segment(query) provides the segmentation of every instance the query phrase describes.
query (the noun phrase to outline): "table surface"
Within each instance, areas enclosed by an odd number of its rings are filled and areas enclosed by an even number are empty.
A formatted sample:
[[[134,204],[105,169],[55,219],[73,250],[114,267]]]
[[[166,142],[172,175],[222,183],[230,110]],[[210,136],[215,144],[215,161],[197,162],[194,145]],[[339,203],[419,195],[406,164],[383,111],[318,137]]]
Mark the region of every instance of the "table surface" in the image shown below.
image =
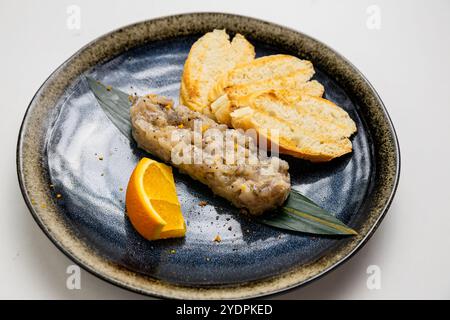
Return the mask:
[[[398,133],[402,157],[402,170],[399,188],[388,214],[372,239],[350,261],[312,284],[274,297],[286,299],[392,299],[401,298],[450,299],[450,237],[449,233],[450,219],[449,169],[450,107],[447,94],[450,88],[450,1],[326,1],[322,0],[296,1],[148,1],[84,1],[7,1],[0,2],[0,36],[2,40],[0,66],[0,85],[2,96],[0,125],[1,147],[0,167],[2,180],[0,196],[0,299],[142,299],[146,297],[115,287],[85,272],[81,271],[81,289],[69,290],[66,285],[68,268],[72,263],[43,234],[30,215],[21,196],[16,175],[15,150],[20,123],[31,98],[48,75],[77,50],[100,35],[124,25],[150,18],[185,12],[208,11],[237,13],[279,23],[306,33],[324,42],[348,58],[372,83],[384,101]],[[80,9],[80,29],[72,29],[71,4]],[[380,286],[374,288],[366,283],[371,280],[370,266],[376,266]]]

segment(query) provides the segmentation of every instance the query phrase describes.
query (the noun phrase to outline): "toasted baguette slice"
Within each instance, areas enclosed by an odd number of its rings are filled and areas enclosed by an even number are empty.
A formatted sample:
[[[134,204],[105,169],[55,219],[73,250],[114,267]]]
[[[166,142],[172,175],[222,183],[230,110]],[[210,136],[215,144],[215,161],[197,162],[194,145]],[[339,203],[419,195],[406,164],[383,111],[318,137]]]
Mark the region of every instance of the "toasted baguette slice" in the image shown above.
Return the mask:
[[[314,72],[313,66],[309,61],[301,60],[295,57],[287,55],[274,55],[256,59],[247,64],[239,66],[229,72],[225,78],[221,79],[214,87],[209,96],[210,100],[214,99],[217,94],[222,93],[216,100],[211,103],[211,109],[216,119],[220,122],[231,126],[231,119],[229,115],[236,107],[243,105],[241,100],[245,100],[248,95],[265,90],[285,90],[285,96],[291,100],[295,100],[300,95],[322,96],[324,92],[324,87],[317,80],[307,81],[313,76]]]
[[[211,105],[211,110],[218,122],[231,126],[231,120],[230,113],[235,109],[246,104],[248,97],[256,92],[260,92],[275,89],[283,92],[284,98],[290,102],[294,102],[300,99],[302,95],[321,97],[324,92],[324,88],[320,83],[315,80],[301,83],[295,83],[289,78],[275,79],[272,81],[257,82],[246,85],[238,85],[224,89],[226,93],[214,101]]]
[[[243,107],[237,108],[229,114],[231,123],[234,128],[254,129],[261,135],[267,137],[271,144],[277,144],[281,153],[288,154],[315,162],[324,162],[343,155],[352,151],[352,145],[349,138],[356,130],[356,125],[345,111],[330,101],[319,97],[300,95],[295,101],[287,99],[282,90],[277,91],[271,90],[256,93],[247,97],[247,101],[242,101]]]
[[[214,86],[209,95],[209,103],[213,103],[216,99],[225,93],[234,92],[239,93],[243,91],[253,92],[259,87],[257,90],[268,89],[277,89],[281,87],[285,84],[290,83],[289,87],[296,87],[298,84],[307,82],[315,73],[312,63],[306,60],[302,60],[296,57],[288,55],[278,54],[255,59],[246,64],[242,64],[233,69],[221,78]]]
[[[236,101],[250,94],[261,91],[268,90],[291,90],[294,95],[298,93],[321,97],[324,92],[324,86],[315,80],[304,82],[303,78],[296,75],[291,76],[274,78],[266,81],[260,81],[247,84],[232,86],[224,89],[225,92],[228,96],[230,100]]]
[[[254,59],[255,55],[254,47],[240,34],[235,35],[231,42],[227,33],[223,30],[215,30],[206,34],[196,41],[192,46],[185,64],[181,81],[180,96],[180,102],[193,110],[202,112],[206,114],[210,113],[209,110],[208,95],[214,85],[229,71],[237,65],[247,63]]]

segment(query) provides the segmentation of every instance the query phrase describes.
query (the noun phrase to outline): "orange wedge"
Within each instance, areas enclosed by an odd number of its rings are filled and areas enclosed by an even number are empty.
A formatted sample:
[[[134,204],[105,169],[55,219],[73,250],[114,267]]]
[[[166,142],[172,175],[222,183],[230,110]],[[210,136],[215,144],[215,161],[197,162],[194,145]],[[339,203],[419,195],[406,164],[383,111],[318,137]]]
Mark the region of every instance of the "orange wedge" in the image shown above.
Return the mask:
[[[146,239],[151,240],[179,237],[185,236],[186,228],[177,196],[171,167],[153,160],[144,157],[137,165],[131,176],[127,187],[126,198],[126,203],[127,213],[130,220],[135,229]]]

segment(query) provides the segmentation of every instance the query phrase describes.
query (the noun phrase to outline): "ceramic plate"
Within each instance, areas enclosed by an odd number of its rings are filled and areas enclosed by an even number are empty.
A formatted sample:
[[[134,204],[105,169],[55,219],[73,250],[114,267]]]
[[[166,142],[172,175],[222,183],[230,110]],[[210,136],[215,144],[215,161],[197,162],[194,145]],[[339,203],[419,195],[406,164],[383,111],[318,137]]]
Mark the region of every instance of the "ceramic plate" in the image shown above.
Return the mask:
[[[26,202],[34,218],[55,245],[77,263],[96,275],[119,286],[142,293],[161,297],[180,298],[246,298],[266,295],[304,284],[322,275],[347,259],[360,248],[375,230],[389,207],[397,185],[399,173],[399,149],[393,126],[379,97],[365,78],[347,60],[325,45],[301,33],[280,26],[246,17],[216,13],[202,13],[166,17],[134,24],[112,32],[92,42],[76,53],[50,76],[35,95],[26,113],[20,133],[17,152],[19,182]],[[87,75],[129,93],[143,94],[151,92],[168,96],[178,101],[180,76],[190,47],[199,36],[216,28],[226,28],[230,33],[241,32],[255,45],[258,56],[280,53],[292,54],[312,61],[317,71],[315,76],[325,87],[325,97],[343,107],[357,124],[358,132],[352,139],[354,150],[351,154],[325,164],[315,164],[288,157],[292,186],[335,214],[358,232],[359,236],[344,238],[322,237],[287,232],[259,224],[243,216],[226,201],[214,196],[209,189],[186,176],[175,173],[176,185],[188,229],[186,238],[149,242],[138,235],[124,213],[124,196],[128,179],[139,158],[147,155],[124,137],[105,116],[83,78]],[[218,233],[223,240],[219,243],[212,241]],[[199,201],[207,201],[208,205],[201,207]]]

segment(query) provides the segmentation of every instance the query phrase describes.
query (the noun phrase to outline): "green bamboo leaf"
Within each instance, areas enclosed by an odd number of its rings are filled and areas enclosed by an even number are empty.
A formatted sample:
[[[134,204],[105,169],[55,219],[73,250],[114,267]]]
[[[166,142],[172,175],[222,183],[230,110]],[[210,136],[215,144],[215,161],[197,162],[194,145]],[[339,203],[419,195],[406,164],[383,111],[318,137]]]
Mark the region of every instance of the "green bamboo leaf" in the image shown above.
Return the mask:
[[[295,190],[291,190],[289,197],[283,207],[274,214],[262,217],[258,220],[263,223],[274,227],[307,233],[327,235],[355,235],[358,233],[347,226],[333,215],[319,206],[310,199],[302,195]]]
[[[356,231],[350,228],[330,213],[322,208],[310,199],[301,194],[295,190],[291,190],[289,197],[283,207],[271,214],[260,217],[258,221],[264,224],[278,228],[298,232],[321,235],[357,235]],[[129,111],[131,104],[128,94],[109,86],[104,85],[90,77],[86,77],[87,83],[105,114],[118,129],[123,134],[131,141],[133,141],[131,133],[131,124]]]
[[[90,88],[97,100],[100,106],[106,115],[119,130],[124,135],[130,140],[132,140],[131,129],[130,111],[131,103],[128,94],[112,87],[106,86],[90,77],[85,77]]]

